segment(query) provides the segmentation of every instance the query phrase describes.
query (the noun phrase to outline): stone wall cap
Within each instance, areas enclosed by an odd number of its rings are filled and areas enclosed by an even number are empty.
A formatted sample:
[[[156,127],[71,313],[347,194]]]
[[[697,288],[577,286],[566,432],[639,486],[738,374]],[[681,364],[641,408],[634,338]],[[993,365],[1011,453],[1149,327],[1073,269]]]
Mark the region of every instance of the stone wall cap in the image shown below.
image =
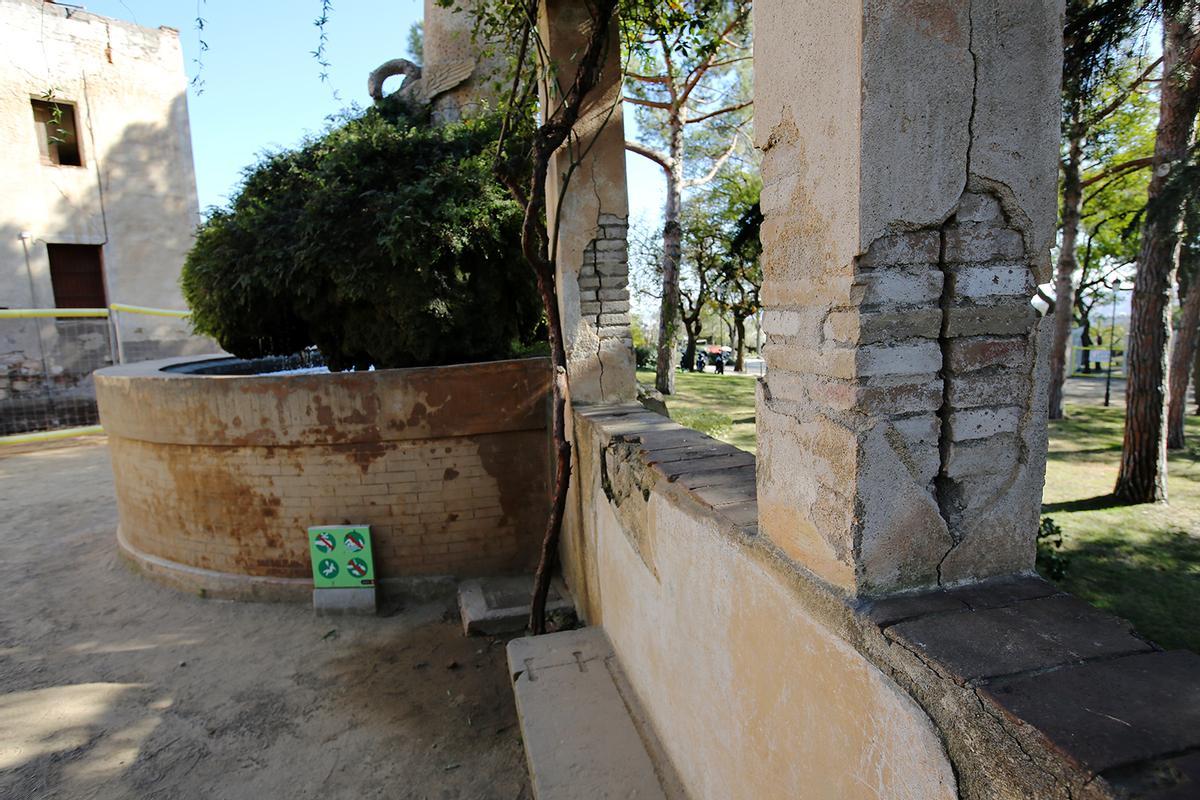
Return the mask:
[[[1149,651],[1152,647],[1131,633],[1129,624],[1068,594],[1021,601],[1009,606],[931,615],[895,624],[885,630],[888,637],[939,665],[939,671],[961,684],[974,684],[990,678],[1052,668],[1093,659]]]
[[[1048,746],[1093,773],[1176,754],[1200,747],[1200,655],[1187,651],[1141,653],[1117,659],[1066,667],[1055,671],[999,681],[981,689],[982,695],[1021,723],[1035,727]]]
[[[420,439],[447,438],[545,429],[551,376],[548,358],[537,358],[406,369],[310,374],[223,376],[163,370],[185,364],[217,362],[225,356],[205,358],[181,357],[105,368],[94,373],[101,421],[109,436],[165,444],[216,446],[346,445]]]

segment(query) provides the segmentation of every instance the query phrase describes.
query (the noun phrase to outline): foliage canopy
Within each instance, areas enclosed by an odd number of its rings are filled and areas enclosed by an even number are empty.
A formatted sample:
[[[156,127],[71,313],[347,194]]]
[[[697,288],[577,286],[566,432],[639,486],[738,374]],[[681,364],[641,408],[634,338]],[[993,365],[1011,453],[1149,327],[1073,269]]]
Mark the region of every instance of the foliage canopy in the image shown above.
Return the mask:
[[[438,365],[512,357],[543,337],[541,309],[531,271],[522,257],[520,239],[523,210],[494,178],[491,164],[500,121],[492,116],[439,127],[414,117],[397,102],[387,102],[341,121],[297,149],[269,154],[247,171],[242,187],[228,208],[215,210],[201,226],[183,272],[182,285],[196,331],[211,336],[233,354],[244,357],[291,353],[315,344],[333,369]]]

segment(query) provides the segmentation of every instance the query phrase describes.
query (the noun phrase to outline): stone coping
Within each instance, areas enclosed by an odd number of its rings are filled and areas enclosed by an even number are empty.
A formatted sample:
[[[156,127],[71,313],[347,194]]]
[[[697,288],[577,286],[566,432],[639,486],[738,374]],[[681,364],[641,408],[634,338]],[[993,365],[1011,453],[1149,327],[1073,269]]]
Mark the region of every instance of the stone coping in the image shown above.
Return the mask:
[[[735,547],[785,579],[806,611],[846,640],[920,703],[939,730],[957,773],[961,796],[968,798],[1200,798],[1200,655],[1185,651],[1165,652],[1132,631],[1128,623],[1067,594],[1033,574],[996,579],[972,585],[873,600],[852,598],[817,578],[758,533],[754,456],[631,404],[575,408],[580,434],[597,436],[607,458],[631,458],[641,464],[644,494],[658,493],[697,516],[717,519]]]
[[[162,444],[217,446],[312,446],[455,437],[544,429],[551,372],[546,357],[423,368],[333,373],[278,375],[208,375],[168,370],[184,364],[228,360],[228,355],[203,358],[181,357],[108,367],[95,373],[103,423],[109,435]],[[477,401],[481,393],[489,402]]]

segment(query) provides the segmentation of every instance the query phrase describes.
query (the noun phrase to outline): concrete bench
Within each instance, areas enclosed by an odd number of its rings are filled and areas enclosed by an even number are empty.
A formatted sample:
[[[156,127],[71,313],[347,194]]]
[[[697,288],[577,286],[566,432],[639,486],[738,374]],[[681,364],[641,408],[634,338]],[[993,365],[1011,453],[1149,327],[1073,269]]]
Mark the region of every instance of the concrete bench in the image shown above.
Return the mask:
[[[666,800],[669,796],[651,758],[649,749],[619,688],[615,653],[601,627],[595,627],[511,640],[507,652],[535,800],[597,800],[601,798],[648,800]]]

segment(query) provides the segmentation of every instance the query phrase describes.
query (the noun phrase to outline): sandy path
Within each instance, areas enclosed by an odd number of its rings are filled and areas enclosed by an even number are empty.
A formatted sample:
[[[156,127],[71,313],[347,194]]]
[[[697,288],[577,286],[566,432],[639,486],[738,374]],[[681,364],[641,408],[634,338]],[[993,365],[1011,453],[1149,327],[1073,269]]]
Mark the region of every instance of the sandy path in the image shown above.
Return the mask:
[[[0,798],[202,798],[206,800],[332,798],[529,798],[529,792],[510,688],[506,679],[502,641],[463,638],[443,606],[393,609],[390,616],[372,619],[314,618],[308,607],[218,602],[181,595],[133,575],[115,555],[115,518],[107,449],[101,441],[0,454],[0,784]]]

